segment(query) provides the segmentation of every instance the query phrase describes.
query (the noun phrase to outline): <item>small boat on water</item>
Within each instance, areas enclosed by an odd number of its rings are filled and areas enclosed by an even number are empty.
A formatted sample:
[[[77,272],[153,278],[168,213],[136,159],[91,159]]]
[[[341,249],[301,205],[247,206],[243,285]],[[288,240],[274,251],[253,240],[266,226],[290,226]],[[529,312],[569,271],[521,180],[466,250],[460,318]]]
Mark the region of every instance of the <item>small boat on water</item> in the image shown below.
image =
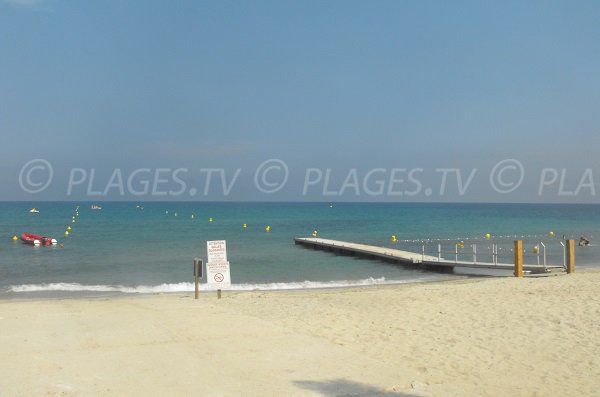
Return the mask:
[[[92,210],[100,210],[103,208],[100,205],[96,204],[92,204],[91,207]]]
[[[29,212],[32,213],[39,213],[39,210],[38,209],[34,207],[35,208],[30,209]]]
[[[24,243],[36,246],[48,246],[57,244],[57,240],[50,237],[42,236],[29,233],[24,233],[21,235],[21,239]]]

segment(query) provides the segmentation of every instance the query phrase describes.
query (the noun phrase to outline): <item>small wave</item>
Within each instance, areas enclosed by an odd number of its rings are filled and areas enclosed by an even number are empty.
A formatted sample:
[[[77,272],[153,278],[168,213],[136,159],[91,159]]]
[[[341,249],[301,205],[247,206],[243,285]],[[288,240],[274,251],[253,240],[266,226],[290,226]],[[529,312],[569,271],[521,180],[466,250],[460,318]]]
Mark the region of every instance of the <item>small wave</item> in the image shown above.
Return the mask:
[[[194,283],[180,282],[182,283],[165,283],[157,285],[141,285],[135,286],[113,285],[88,285],[76,283],[58,283],[26,284],[10,286],[9,291],[18,293],[23,292],[110,292],[133,294],[161,293],[178,292],[194,292]],[[310,289],[338,288],[410,283],[428,280],[428,278],[420,278],[405,280],[387,280],[383,277],[381,278],[369,278],[361,280],[346,280],[322,282],[318,281],[289,282],[285,283],[265,283],[251,284],[247,283],[237,284],[233,284],[226,290],[235,291],[295,290]],[[207,288],[206,284],[202,284],[199,289],[206,291],[211,289]]]

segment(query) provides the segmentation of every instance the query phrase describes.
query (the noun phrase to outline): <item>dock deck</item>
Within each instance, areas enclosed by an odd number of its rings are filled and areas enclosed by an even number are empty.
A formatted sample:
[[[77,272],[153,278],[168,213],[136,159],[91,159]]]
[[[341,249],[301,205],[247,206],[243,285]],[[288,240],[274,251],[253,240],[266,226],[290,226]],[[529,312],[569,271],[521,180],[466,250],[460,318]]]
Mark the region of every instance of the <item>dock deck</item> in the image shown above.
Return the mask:
[[[500,263],[482,262],[449,260],[439,257],[384,247],[328,239],[305,237],[298,237],[294,239],[295,244],[316,249],[321,249],[341,254],[352,255],[381,259],[402,264],[419,265],[424,267],[445,268],[451,268],[458,267],[482,269],[507,270],[514,270],[514,264],[510,263]],[[533,264],[523,264],[523,270],[532,273],[545,273],[563,270],[563,266],[553,265],[548,266]]]

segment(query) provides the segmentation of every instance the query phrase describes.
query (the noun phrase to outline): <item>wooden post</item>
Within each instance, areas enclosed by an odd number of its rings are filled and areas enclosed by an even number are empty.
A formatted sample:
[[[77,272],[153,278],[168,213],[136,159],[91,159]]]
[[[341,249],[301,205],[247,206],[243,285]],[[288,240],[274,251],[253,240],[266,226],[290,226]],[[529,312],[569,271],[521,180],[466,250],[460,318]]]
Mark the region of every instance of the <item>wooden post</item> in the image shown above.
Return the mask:
[[[575,270],[575,241],[571,239],[566,241],[566,270],[567,274],[573,273]]]
[[[217,295],[218,299],[221,299],[221,289],[218,289],[217,291]]]
[[[523,257],[522,240],[515,240],[514,243],[514,276],[517,277],[523,277]]]
[[[199,299],[199,277],[202,277],[201,272],[202,274],[202,261],[201,259],[196,257],[194,260],[194,267],[195,287],[195,299]]]

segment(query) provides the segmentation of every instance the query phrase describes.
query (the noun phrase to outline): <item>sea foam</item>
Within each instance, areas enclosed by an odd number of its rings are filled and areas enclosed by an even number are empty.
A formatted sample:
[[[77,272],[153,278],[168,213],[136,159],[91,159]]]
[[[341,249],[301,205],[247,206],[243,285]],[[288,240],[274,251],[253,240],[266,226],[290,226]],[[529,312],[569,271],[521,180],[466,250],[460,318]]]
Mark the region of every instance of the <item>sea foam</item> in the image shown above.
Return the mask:
[[[180,283],[165,283],[157,285],[140,285],[136,286],[114,285],[90,285],[75,283],[50,283],[13,285],[9,287],[9,292],[50,292],[54,291],[61,292],[110,292],[138,294],[178,292],[190,292],[194,291],[194,283],[182,282]],[[307,289],[340,288],[409,283],[423,281],[426,279],[396,280],[387,280],[383,278],[370,278],[359,280],[344,280],[323,282],[317,281],[311,281],[280,283],[263,283],[253,284],[247,283],[237,284],[233,284],[227,290],[235,291],[296,290]],[[207,288],[206,284],[200,284],[200,290],[211,290],[211,288]]]

